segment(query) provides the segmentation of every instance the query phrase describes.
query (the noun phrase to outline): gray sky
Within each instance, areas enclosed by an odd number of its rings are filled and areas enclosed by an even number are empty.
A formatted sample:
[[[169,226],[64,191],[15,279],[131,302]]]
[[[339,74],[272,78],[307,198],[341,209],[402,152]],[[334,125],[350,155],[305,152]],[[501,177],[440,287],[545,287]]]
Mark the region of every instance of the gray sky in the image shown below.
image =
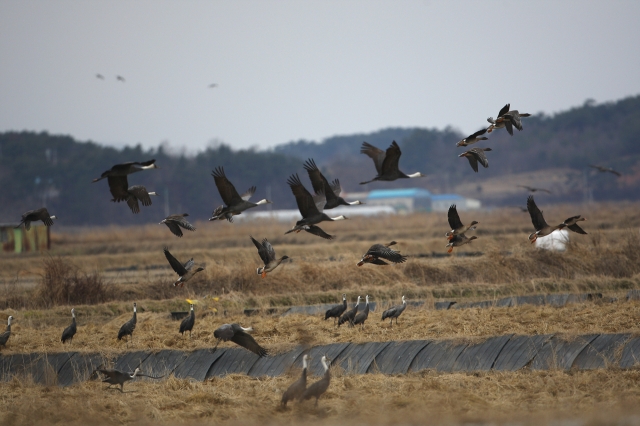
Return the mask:
[[[0,0],[0,130],[29,130],[71,135],[77,139],[115,145],[142,143],[146,148],[167,141],[176,148],[183,147],[194,153],[216,138],[236,148],[255,146],[263,148],[298,139],[320,140],[333,135],[375,131],[388,126],[454,127],[468,134],[478,129],[507,102],[520,111],[554,113],[582,104],[589,97],[601,103],[640,93],[640,1],[355,1],[21,1]],[[116,74],[126,77],[126,83],[116,81]]]

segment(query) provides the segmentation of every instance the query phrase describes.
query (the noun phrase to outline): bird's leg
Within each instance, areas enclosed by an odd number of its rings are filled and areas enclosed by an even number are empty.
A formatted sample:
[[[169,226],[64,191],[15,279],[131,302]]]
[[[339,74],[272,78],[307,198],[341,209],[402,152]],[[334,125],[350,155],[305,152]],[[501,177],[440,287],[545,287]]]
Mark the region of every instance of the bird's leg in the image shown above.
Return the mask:
[[[264,278],[268,275],[267,274],[266,270],[263,270],[261,274],[261,277]]]

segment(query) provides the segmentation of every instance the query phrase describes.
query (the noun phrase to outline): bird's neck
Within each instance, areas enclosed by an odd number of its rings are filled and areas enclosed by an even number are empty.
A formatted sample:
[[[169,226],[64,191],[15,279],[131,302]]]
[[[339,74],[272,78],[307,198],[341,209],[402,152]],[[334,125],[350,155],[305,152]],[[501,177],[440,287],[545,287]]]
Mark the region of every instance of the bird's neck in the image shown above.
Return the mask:
[[[272,202],[266,199],[264,199],[259,201],[255,204],[259,205],[272,203]]]

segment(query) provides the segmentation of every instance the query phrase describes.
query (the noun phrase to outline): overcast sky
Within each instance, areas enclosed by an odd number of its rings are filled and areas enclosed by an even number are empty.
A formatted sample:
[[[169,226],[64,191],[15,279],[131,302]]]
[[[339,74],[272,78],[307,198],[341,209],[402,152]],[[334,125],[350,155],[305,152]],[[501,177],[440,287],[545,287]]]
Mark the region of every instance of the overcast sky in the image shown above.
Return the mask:
[[[45,131],[116,146],[140,143],[149,148],[167,140],[174,148],[185,147],[193,153],[216,139],[237,148],[254,146],[265,148],[297,139],[320,140],[333,135],[375,131],[390,126],[451,127],[470,133],[478,129],[506,103],[523,112],[552,114],[581,104],[589,97],[601,103],[640,93],[640,1],[354,1],[159,1],[0,1],[0,131],[19,130]],[[116,81],[117,74],[127,81]]]

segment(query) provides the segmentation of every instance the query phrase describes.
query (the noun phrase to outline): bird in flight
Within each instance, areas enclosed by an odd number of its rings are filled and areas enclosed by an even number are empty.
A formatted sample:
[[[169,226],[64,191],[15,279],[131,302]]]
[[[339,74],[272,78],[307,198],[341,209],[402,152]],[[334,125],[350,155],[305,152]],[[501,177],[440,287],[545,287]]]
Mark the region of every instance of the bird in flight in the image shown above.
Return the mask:
[[[520,187],[526,189],[530,192],[533,193],[538,191],[545,192],[551,194],[551,193],[549,190],[541,188],[537,188],[524,185],[517,185],[517,187]]]
[[[208,88],[213,88],[218,87],[218,84],[214,83],[213,83],[209,85],[208,84]]]
[[[98,73],[94,76],[98,79],[104,80],[105,79],[103,75],[99,73]]]
[[[622,176],[620,175],[622,174],[613,169],[609,167],[607,167],[596,165],[590,165],[588,166],[596,169],[601,172],[610,172],[618,177]]]
[[[119,75],[116,76],[116,77],[118,81],[124,82],[126,81],[125,78]]]

